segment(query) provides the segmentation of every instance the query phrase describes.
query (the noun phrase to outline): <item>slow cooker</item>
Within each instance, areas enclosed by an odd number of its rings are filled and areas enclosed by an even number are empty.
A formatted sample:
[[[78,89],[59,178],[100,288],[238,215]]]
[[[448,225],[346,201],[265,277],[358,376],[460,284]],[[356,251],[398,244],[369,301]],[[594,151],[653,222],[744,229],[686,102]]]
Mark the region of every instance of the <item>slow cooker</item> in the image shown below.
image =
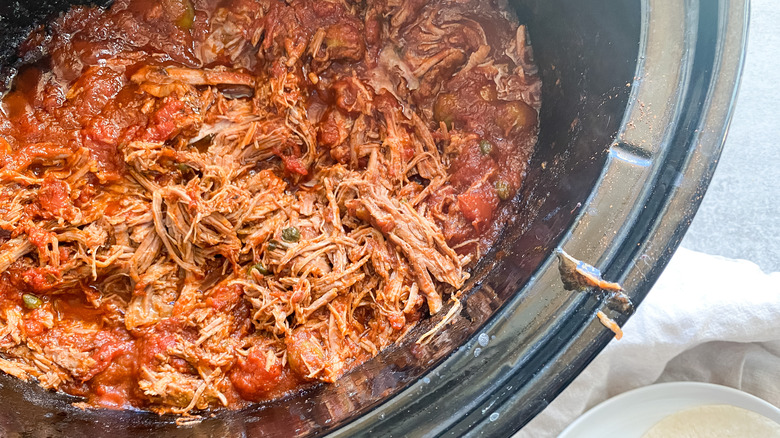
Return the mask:
[[[635,306],[639,305],[673,254],[694,215],[716,165],[731,116],[744,57],[749,8],[746,0],[509,0],[523,24],[527,24],[543,83],[540,137],[523,190],[514,202],[515,216],[498,245],[474,268],[462,309],[430,343],[418,346],[415,339],[434,326],[447,311],[422,323],[404,341],[342,377],[336,384],[319,386],[280,400],[239,411],[219,411],[201,420],[178,426],[174,418],[144,412],[78,409],[70,404],[75,400],[5,375],[0,376],[0,435],[5,436],[167,437],[418,436],[510,436],[549,404],[615,335],[594,317],[600,309],[622,325],[630,315],[609,309],[602,295],[564,290],[554,253],[557,248],[600,269],[607,280],[620,282]],[[0,64],[4,79],[12,79],[18,46],[29,31],[81,0],[4,1],[0,7]]]

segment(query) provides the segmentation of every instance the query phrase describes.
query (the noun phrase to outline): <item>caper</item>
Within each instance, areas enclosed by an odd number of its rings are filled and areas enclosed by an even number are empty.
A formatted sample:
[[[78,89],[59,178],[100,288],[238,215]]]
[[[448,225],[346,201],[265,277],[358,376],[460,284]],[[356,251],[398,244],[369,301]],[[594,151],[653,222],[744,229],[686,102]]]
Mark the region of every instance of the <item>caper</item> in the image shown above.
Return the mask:
[[[23,294],[22,298],[25,306],[29,309],[37,309],[43,304],[42,300],[38,297],[32,294]]]
[[[282,240],[289,242],[298,242],[301,237],[300,231],[295,227],[289,227],[282,230]]]
[[[500,179],[499,181],[496,181],[495,186],[496,192],[498,196],[501,200],[506,200],[510,198],[511,194],[511,189],[509,183]]]
[[[479,144],[479,148],[482,155],[488,155],[492,153],[493,147],[492,143],[487,140],[481,140]]]
[[[250,275],[253,270],[254,270],[263,275],[269,275],[271,272],[264,266],[262,262],[259,262],[251,267],[249,271]]]
[[[270,239],[267,245],[267,250],[270,251],[274,251],[279,248],[281,247],[281,242],[273,239],[271,241]]]

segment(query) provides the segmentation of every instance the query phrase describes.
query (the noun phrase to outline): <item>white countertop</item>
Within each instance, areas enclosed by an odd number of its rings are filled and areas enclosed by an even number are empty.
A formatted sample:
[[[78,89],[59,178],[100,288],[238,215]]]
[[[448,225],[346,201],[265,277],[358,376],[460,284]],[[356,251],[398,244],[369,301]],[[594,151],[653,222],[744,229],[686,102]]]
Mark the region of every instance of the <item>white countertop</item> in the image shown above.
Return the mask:
[[[751,12],[746,60],[737,105],[721,159],[700,209],[683,241],[683,247],[707,253],[754,261],[766,272],[780,271],[780,85],[780,0],[751,0]]]

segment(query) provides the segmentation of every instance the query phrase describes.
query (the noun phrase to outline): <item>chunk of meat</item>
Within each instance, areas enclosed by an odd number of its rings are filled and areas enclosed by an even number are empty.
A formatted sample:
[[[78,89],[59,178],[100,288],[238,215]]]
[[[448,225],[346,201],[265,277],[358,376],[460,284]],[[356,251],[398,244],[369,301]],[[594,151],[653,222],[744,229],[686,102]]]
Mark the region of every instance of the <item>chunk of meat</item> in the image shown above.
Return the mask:
[[[335,24],[326,29],[324,39],[324,49],[328,58],[332,60],[341,60],[358,61],[362,59],[365,53],[365,44],[362,32],[354,25],[348,22]]]
[[[243,85],[251,87],[255,87],[255,81],[254,77],[246,73],[224,69],[198,69],[175,67],[151,66],[144,66],[133,75],[131,80],[136,83],[172,84],[177,83],[192,85]]]
[[[75,115],[82,118],[85,121],[89,118],[99,115],[103,109],[113,97],[115,97],[126,84],[126,80],[123,72],[114,70],[106,67],[90,67],[70,88],[65,97],[67,100],[67,105],[73,107]]]
[[[333,148],[345,142],[349,136],[350,120],[342,112],[337,109],[333,109],[327,111],[319,125],[318,137],[321,144],[327,147]]]

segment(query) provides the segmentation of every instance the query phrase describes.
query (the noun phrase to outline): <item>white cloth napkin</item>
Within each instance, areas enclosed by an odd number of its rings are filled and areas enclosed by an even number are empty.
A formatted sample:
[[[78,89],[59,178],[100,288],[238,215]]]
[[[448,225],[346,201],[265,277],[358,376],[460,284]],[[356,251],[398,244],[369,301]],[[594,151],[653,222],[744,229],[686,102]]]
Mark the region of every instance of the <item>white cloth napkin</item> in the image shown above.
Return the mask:
[[[675,381],[695,381],[716,383],[741,389],[780,407],[780,272],[766,274],[752,262],[709,255],[680,248],[645,300],[623,328],[624,336],[620,341],[613,340],[569,387],[513,438],[536,438],[555,437],[570,423],[593,406],[620,393],[656,382]]]

